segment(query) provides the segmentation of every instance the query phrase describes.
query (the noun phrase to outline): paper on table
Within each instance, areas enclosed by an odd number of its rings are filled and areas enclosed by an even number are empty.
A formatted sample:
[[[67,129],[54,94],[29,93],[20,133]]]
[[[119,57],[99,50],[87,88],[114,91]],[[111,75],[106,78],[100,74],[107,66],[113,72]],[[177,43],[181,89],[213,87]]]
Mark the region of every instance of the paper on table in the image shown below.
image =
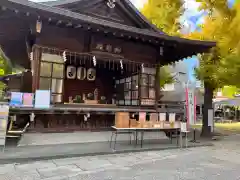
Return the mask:
[[[182,121],[180,125],[181,129],[181,132],[187,132],[187,123],[183,122]]]
[[[160,121],[166,121],[166,113],[159,113],[159,117]]]
[[[145,122],[146,120],[146,113],[144,112],[140,112],[139,115],[139,122]]]
[[[169,116],[169,122],[175,122],[175,113],[170,113]]]
[[[151,113],[150,118],[151,121],[158,121],[157,113]]]

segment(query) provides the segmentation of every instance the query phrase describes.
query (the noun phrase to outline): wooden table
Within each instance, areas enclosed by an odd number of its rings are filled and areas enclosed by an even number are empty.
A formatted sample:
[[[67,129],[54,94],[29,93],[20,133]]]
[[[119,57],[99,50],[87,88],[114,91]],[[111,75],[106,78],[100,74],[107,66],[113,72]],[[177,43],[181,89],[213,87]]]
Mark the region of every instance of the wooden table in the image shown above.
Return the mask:
[[[139,128],[135,127],[123,128],[118,128],[114,126],[112,126],[113,131],[112,132],[110,143],[110,147],[111,147],[113,135],[115,134],[114,145],[113,149],[115,150],[116,143],[117,139],[117,135],[120,134],[130,134],[130,145],[131,143],[131,136],[132,134],[135,135],[135,146],[137,146],[138,142],[138,134],[140,131],[141,135],[141,149],[143,145],[144,133],[144,132],[148,132],[150,131],[154,132],[158,132],[162,131],[167,130],[171,131],[171,136],[170,134],[171,141],[172,143],[172,136],[173,132],[176,132],[177,135],[180,130],[180,127],[166,128]],[[178,144],[178,137],[177,139],[177,146]],[[181,137],[181,132],[180,135]]]

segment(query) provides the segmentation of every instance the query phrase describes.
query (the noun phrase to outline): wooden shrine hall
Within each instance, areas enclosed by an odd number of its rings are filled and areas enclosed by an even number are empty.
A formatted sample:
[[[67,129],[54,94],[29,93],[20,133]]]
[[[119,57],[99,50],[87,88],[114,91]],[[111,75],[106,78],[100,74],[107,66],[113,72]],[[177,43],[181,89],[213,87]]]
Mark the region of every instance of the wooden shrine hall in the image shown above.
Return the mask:
[[[212,42],[191,40],[170,36],[161,31],[148,21],[133,5],[129,0],[62,0],[37,3],[26,0],[0,0],[0,45],[6,57],[10,58],[12,65],[23,67],[26,71],[19,87],[19,91],[33,93],[37,90],[51,90],[51,101],[52,107],[49,111],[45,110],[41,115],[40,111],[30,129],[36,131],[57,130],[61,129],[70,130],[82,130],[88,128],[107,128],[113,125],[115,113],[119,111],[138,112],[157,112],[162,110],[158,105],[160,89],[159,84],[159,75],[160,67],[200,53],[206,52],[216,44]],[[86,123],[80,111],[95,112],[89,120],[90,125]]]

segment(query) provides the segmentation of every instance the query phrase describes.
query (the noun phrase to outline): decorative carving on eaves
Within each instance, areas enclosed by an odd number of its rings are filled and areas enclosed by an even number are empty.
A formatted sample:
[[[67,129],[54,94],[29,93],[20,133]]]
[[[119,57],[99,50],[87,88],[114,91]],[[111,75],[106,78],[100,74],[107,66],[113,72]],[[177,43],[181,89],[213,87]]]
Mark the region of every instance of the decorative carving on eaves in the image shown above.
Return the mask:
[[[124,22],[123,18],[116,12],[117,10],[116,6],[115,8],[110,8],[106,5],[108,4],[100,3],[99,4],[89,9],[86,9],[84,12],[84,14],[87,14],[91,16],[95,16],[95,17],[107,20],[119,22]]]

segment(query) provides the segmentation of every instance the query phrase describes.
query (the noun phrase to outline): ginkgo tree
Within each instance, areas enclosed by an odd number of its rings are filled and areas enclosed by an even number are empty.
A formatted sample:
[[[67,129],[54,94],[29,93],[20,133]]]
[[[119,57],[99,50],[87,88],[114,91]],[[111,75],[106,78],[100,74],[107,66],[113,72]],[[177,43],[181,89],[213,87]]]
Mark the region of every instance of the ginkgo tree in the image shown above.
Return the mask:
[[[180,19],[181,15],[184,13],[183,2],[182,0],[148,0],[148,1],[141,10],[141,11],[148,19],[148,20],[165,33],[169,35],[180,35],[180,28],[181,30]]]
[[[12,73],[12,67],[10,62],[9,64],[9,62],[0,49],[0,77],[8,74]],[[0,83],[0,91],[1,92],[2,92],[5,87],[5,84],[1,82]],[[0,95],[2,94],[0,93]]]
[[[217,46],[209,53],[201,54],[199,57],[199,66],[196,70],[196,77],[204,82],[204,104],[203,119],[202,136],[211,136],[211,130],[208,125],[208,110],[213,108],[212,102],[214,91],[221,88],[225,85],[234,85],[239,86],[238,78],[240,74],[239,49],[238,47],[240,38],[239,28],[239,24],[237,23],[239,19],[239,8],[236,7],[238,6],[237,2],[233,8],[229,8],[227,0],[198,0],[201,4],[201,8],[208,12],[208,14],[203,25],[200,26],[200,31],[194,32],[187,35],[187,38],[195,39],[217,41]]]

